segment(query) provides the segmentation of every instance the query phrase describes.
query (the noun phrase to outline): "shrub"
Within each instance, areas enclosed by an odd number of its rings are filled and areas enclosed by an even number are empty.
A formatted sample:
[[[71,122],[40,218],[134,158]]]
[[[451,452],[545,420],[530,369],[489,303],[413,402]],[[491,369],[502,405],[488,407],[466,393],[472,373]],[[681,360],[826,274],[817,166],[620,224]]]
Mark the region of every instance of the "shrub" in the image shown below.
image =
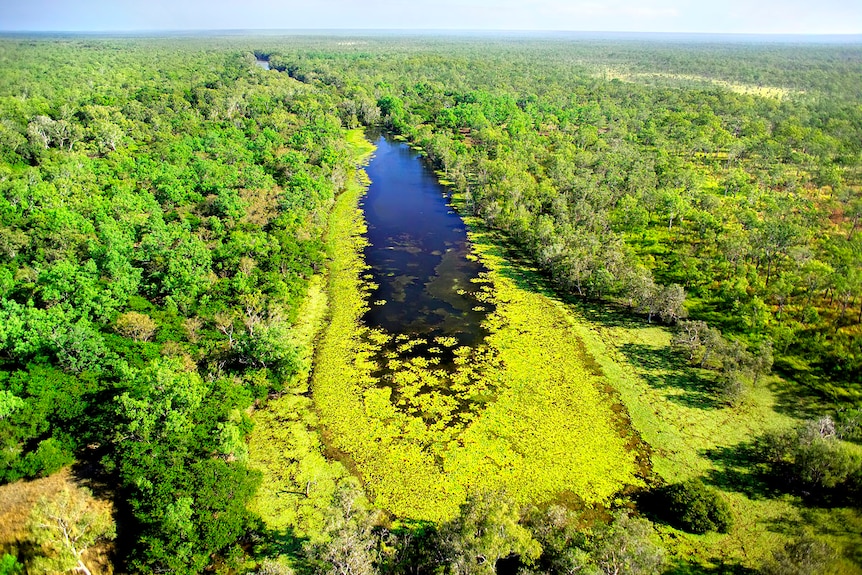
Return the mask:
[[[19,563],[15,557],[5,552],[0,558],[0,575],[16,575],[22,572],[23,566]]]
[[[707,486],[700,479],[693,479],[685,482],[671,485],[663,490],[664,513],[666,513],[668,521],[680,528],[693,533],[705,533],[709,531],[716,531],[720,533],[727,533],[732,525],[733,520],[728,504],[716,490]]]
[[[647,519],[631,517],[623,513],[616,516],[612,524],[596,529],[590,545],[590,554],[598,569],[598,573],[604,575],[614,575],[623,573],[631,575],[645,575],[663,572],[661,568],[665,561],[665,553],[663,548],[652,542],[654,533],[652,525]]]
[[[827,416],[816,420],[809,420],[798,428],[767,433],[756,442],[755,449],[757,455],[769,468],[772,475],[789,483],[791,487],[802,489],[805,493],[816,496],[830,496],[830,490],[839,492],[853,485],[855,479],[862,471],[862,458],[841,441],[836,423]]]
[[[787,544],[782,548],[773,552],[773,558],[764,564],[761,572],[765,575],[819,575],[826,572],[826,568],[834,554],[834,550],[827,544],[819,541],[809,535],[805,535]]]
[[[27,454],[23,459],[20,466],[23,476],[30,478],[33,477],[45,477],[57,471],[64,466],[73,463],[74,459],[69,449],[54,438],[52,437],[41,441],[35,451]]]

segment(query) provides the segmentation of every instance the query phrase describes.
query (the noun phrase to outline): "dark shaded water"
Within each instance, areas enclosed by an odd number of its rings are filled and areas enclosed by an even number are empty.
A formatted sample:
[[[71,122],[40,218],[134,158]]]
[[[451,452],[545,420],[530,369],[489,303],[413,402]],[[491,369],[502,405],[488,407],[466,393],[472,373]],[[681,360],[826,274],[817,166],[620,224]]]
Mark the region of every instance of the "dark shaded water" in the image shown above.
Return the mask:
[[[477,262],[467,259],[470,249],[464,223],[447,203],[445,189],[418,153],[405,144],[378,133],[368,134],[378,148],[366,169],[372,183],[362,204],[368,228],[365,258],[371,269],[372,281],[379,286],[371,294],[371,306],[364,319],[368,326],[382,328],[391,334],[406,334],[429,339],[440,336],[456,337],[461,345],[475,345],[485,336],[481,323],[488,311],[488,304],[483,304],[474,297],[480,286],[471,281],[486,269]]]

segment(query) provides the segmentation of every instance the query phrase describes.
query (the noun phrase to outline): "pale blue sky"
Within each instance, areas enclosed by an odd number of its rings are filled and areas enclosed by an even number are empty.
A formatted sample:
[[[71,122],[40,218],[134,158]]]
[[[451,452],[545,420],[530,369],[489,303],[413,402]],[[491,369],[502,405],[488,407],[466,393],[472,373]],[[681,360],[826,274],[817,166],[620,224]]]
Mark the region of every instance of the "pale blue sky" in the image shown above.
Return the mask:
[[[612,31],[800,34],[862,34],[862,0],[649,0],[306,0],[0,0],[0,30],[94,31],[253,29],[410,29]]]

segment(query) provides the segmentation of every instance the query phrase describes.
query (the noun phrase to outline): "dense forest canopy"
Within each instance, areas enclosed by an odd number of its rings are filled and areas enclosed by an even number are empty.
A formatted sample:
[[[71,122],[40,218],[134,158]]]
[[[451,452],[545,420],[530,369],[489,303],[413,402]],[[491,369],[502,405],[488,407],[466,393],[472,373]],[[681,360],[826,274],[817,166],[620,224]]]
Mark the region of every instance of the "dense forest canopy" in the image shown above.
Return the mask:
[[[325,453],[305,380],[314,340],[301,326],[310,283],[339,258],[330,214],[338,196],[357,181],[356,128],[381,125],[420,148],[477,224],[493,231],[512,259],[534,264],[559,295],[649,325],[657,321],[675,329],[672,344],[686,371],[703,375],[722,410],[747,409],[746,398],[780,375],[778,407],[796,425],[751,438],[746,460],[777,502],[839,512],[849,525],[860,524],[862,361],[862,51],[860,45],[735,44],[544,38],[340,37],[119,38],[0,38],[0,483],[45,477],[69,465],[114,504],[117,541],[112,548],[117,571],[197,573],[205,571],[280,573],[290,569],[312,572],[469,573],[521,568],[525,572],[657,573],[665,559],[646,516],[687,533],[732,530],[732,513],[719,490],[747,493],[748,485],[646,476],[643,498],[627,493],[589,509],[543,502],[524,510],[501,494],[469,493],[456,516],[434,525],[376,511],[331,451]],[[280,396],[290,396],[295,414],[278,421],[307,442],[294,460],[321,466],[293,474],[304,479],[307,523],[275,535],[249,507],[263,480],[249,457],[248,439],[259,413]],[[846,572],[860,572],[859,531],[832,546],[805,534],[718,569],[761,569],[766,573],[815,572],[830,561]],[[60,571],[84,562],[83,550],[56,549],[40,515],[58,513],[51,503],[35,505],[25,538],[21,522],[0,543],[1,573],[34,572],[49,559]],[[63,509],[88,505],[104,525],[104,510],[88,490],[65,491]],[[668,552],[676,562],[711,560],[677,541]],[[326,476],[339,485],[318,502],[309,491]],[[803,557],[815,571],[787,571]],[[105,524],[100,538],[111,539],[115,527]],[[305,544],[287,536],[304,528]],[[816,536],[827,529],[807,519]]]
[[[252,55],[200,47],[86,40],[59,43],[4,42],[2,179],[2,309],[0,317],[3,362],[2,475],[5,481],[45,475],[81,457],[119,481],[118,497],[134,519],[137,544],[128,564],[132,568],[203,570],[215,552],[227,549],[251,524],[245,505],[259,478],[245,466],[248,407],[282,385],[297,369],[298,354],[291,330],[308,279],[324,258],[321,237],[326,208],[352,168],[329,98],[283,75],[265,75],[255,72]]]

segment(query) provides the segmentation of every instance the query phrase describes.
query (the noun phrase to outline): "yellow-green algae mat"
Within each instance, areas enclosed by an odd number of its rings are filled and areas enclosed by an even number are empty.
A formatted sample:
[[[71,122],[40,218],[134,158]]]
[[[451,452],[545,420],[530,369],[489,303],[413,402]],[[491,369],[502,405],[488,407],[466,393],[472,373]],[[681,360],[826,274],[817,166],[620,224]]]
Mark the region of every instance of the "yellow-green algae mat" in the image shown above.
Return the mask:
[[[331,452],[337,452],[359,476],[374,504],[400,517],[438,521],[451,518],[470,492],[502,491],[519,503],[538,503],[575,495],[587,505],[606,502],[626,486],[640,484],[631,432],[613,409],[614,400],[604,392],[606,381],[593,368],[573,330],[565,307],[546,295],[518,285],[518,271],[501,257],[495,243],[481,234],[471,234],[476,253],[491,272],[478,281],[482,296],[496,307],[487,320],[489,335],[480,349],[455,349],[457,367],[454,374],[438,368],[434,357],[409,359],[390,353],[388,387],[374,377],[382,344],[392,337],[363,327],[360,320],[366,307],[368,286],[361,281],[364,222],[357,207],[358,191],[341,195],[330,217],[329,322],[319,342],[312,381],[313,399]],[[406,350],[416,343],[402,337],[394,342]],[[434,343],[442,348],[453,343],[442,337]]]

